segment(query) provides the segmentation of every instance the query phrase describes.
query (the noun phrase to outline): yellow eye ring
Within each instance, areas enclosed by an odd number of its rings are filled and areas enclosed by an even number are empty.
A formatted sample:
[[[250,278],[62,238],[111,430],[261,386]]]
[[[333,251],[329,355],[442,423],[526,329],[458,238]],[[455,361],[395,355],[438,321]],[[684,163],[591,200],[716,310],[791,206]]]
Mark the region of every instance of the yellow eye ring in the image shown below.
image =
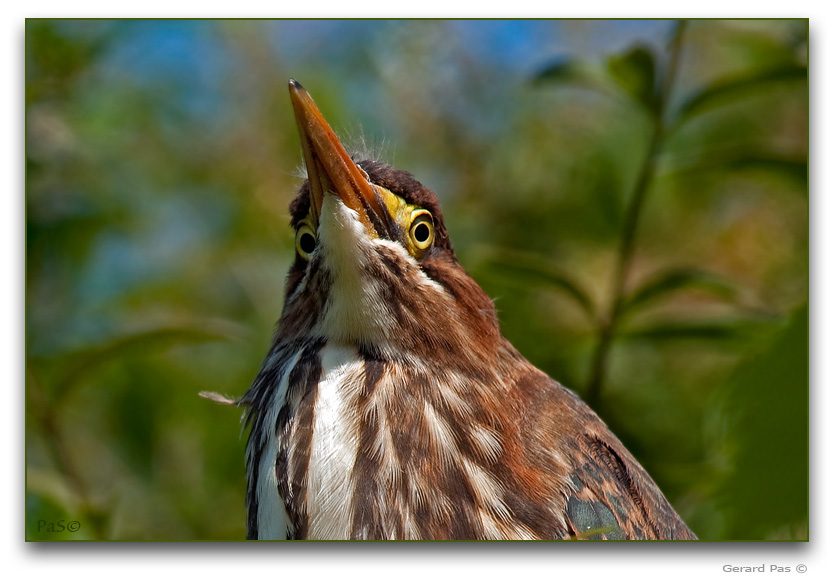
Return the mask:
[[[426,251],[433,243],[435,235],[435,230],[433,220],[431,213],[426,210],[419,209],[412,212],[411,219],[412,219],[409,231],[410,241],[418,251]]]
[[[315,232],[308,224],[305,223],[300,225],[296,232],[296,240],[295,238],[296,252],[304,259],[309,261],[309,255],[316,249],[317,243],[317,238]]]

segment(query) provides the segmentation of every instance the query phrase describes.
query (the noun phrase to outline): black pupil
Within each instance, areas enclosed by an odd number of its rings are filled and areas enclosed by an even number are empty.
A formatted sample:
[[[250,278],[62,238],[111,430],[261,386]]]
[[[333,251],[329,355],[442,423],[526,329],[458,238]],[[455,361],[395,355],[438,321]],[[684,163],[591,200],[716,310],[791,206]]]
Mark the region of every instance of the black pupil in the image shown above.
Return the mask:
[[[425,243],[429,238],[430,232],[429,228],[427,224],[423,222],[414,227],[414,237],[417,242],[421,243]]]
[[[316,246],[316,241],[314,236],[310,233],[304,232],[300,238],[299,245],[302,251],[306,254],[313,252]]]

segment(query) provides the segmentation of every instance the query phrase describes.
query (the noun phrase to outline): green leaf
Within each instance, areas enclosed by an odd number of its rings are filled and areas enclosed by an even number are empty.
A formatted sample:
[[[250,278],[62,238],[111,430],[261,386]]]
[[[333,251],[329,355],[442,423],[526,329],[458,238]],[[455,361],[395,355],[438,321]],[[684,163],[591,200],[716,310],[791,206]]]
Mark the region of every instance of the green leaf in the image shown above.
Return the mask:
[[[637,308],[667,297],[674,293],[689,290],[703,290],[719,297],[732,300],[738,295],[738,289],[732,282],[711,272],[693,268],[674,268],[657,274],[634,291],[626,300],[623,306],[623,313],[632,312]]]
[[[808,180],[808,160],[806,156],[800,156],[788,157],[780,153],[765,151],[752,151],[739,153],[720,151],[716,151],[703,155],[687,163],[675,163],[674,157],[668,161],[668,172],[682,174],[691,173],[716,172],[731,171],[729,172],[744,171],[766,172],[775,175],[780,175],[795,182],[805,190]]]
[[[797,181],[806,184],[808,179],[808,166],[806,158],[788,158],[776,155],[760,154],[750,154],[741,156],[727,161],[726,168],[733,170],[747,170],[766,171],[780,174]]]
[[[643,45],[636,45],[622,55],[615,55],[608,60],[607,67],[609,73],[618,86],[649,110],[654,112],[658,111],[659,101],[658,85],[656,77],[656,65],[654,55],[650,49]]]
[[[739,365],[722,391],[725,395],[724,419],[729,425],[724,445],[729,468],[718,488],[718,501],[726,515],[725,538],[732,540],[761,540],[782,536],[807,540],[809,469],[809,312],[807,303],[794,313],[787,325],[771,339],[764,349],[750,355]]]
[[[109,513],[87,507],[74,507],[70,509],[57,498],[48,493],[44,493],[29,486],[26,491],[25,530],[25,538],[27,542],[83,541],[100,540],[104,539],[104,531],[108,525],[109,519]],[[58,476],[54,473],[49,475]]]
[[[543,68],[532,77],[533,84],[548,84],[565,85],[592,90],[610,96],[616,96],[619,92],[617,87],[611,82],[610,78],[598,69],[580,61],[567,59],[558,59]]]
[[[610,57],[602,70],[579,61],[570,59],[558,59],[547,65],[533,76],[533,83],[551,83],[575,86],[594,90],[611,96],[626,95],[652,112],[656,112],[659,105],[659,96],[656,78],[656,67],[655,58],[650,48],[643,45],[638,45],[629,49],[626,53]]]
[[[710,171],[714,172],[727,171],[749,171],[764,172],[783,176],[798,183],[804,189],[808,181],[808,165],[806,157],[787,157],[778,153],[768,152],[753,152],[737,154],[717,153],[718,152],[702,156],[692,163],[677,167],[672,167],[670,171],[682,173]]]
[[[106,343],[66,355],[70,362],[69,367],[56,382],[55,394],[57,403],[66,398],[73,388],[85,380],[87,376],[105,364],[122,357],[171,344],[188,343],[217,340],[231,340],[239,338],[242,334],[239,326],[227,321],[208,320],[186,323],[175,326],[160,327],[144,331],[117,337]]]
[[[688,340],[711,341],[725,341],[743,339],[752,333],[750,321],[744,320],[699,321],[673,321],[658,323],[640,328],[625,330],[618,334],[618,338],[630,340],[648,340],[658,342]]]
[[[78,497],[62,472],[35,467],[27,465],[26,474],[26,492],[34,495],[48,499],[55,504],[61,506],[67,512],[77,511],[83,502],[83,498]]]
[[[598,76],[594,74],[589,67],[580,61],[565,59],[558,59],[542,68],[539,72],[535,73],[532,80],[537,83],[594,83],[598,81]]]
[[[591,321],[595,320],[596,313],[594,304],[589,295],[579,283],[566,274],[543,261],[541,257],[514,252],[503,252],[498,256],[490,259],[491,266],[504,271],[507,276],[516,281],[523,281],[525,286],[540,286],[556,290],[573,299]]]
[[[676,115],[678,125],[701,113],[726,104],[735,100],[757,94],[769,85],[774,84],[800,80],[807,81],[807,67],[797,63],[788,63],[779,66],[723,78],[690,96],[679,108]]]
[[[27,490],[26,496],[25,525],[25,538],[26,542],[41,541],[66,541],[76,539],[72,534],[66,530],[66,524],[73,519],[66,508],[51,497]]]

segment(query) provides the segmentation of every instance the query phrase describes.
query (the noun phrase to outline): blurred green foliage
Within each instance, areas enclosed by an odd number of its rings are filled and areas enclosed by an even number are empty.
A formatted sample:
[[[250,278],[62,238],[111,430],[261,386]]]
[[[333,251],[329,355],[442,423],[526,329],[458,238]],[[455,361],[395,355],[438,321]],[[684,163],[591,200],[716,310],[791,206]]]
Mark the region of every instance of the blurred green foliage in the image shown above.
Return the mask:
[[[202,389],[242,395],[258,369],[281,307],[283,280],[294,247],[286,208],[299,183],[300,154],[285,83],[292,75],[305,84],[333,125],[362,147],[411,172],[438,193],[461,262],[496,300],[503,331],[529,360],[588,399],[653,476],[702,540],[808,539],[808,181],[807,20],[662,22],[667,38],[651,36],[596,55],[586,42],[632,22],[572,21],[537,23],[547,55],[520,52],[501,34],[525,23],[431,21],[321,22],[28,20],[26,27],[26,537],[30,540],[234,540],[244,538],[243,440],[237,412],[197,398]],[[79,521],[78,532],[46,531],[40,522]]]

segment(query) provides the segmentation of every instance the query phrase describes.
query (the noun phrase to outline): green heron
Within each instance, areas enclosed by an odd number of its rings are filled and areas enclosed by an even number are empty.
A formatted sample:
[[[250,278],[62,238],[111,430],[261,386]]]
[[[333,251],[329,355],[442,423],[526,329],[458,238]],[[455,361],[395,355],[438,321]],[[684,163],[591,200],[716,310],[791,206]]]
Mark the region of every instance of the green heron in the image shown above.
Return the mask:
[[[253,385],[237,403],[245,407],[250,433],[246,450],[248,539],[696,539],[643,468],[599,418],[576,395],[532,365],[501,334],[493,302],[458,263],[435,194],[408,173],[376,161],[353,161],[302,85],[288,81],[308,177],[290,207],[296,253],[286,282],[284,306],[271,348]]]

